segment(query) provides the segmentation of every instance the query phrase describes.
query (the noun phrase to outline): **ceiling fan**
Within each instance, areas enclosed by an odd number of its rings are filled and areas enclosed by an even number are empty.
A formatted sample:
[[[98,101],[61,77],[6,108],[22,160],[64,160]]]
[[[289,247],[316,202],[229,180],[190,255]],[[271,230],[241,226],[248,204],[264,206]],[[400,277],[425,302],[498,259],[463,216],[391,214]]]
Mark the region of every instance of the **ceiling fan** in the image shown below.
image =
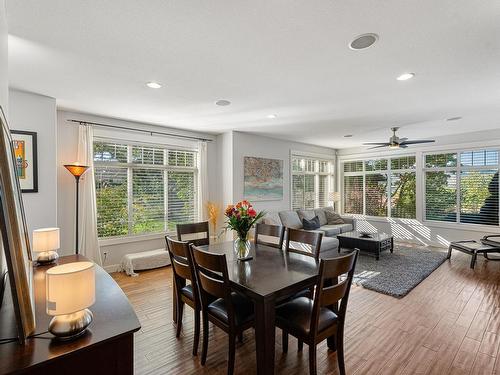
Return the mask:
[[[388,142],[368,143],[363,143],[363,145],[370,145],[375,146],[368,149],[380,148],[384,147],[388,147],[392,149],[403,148],[407,148],[409,145],[425,143],[431,143],[436,141],[434,140],[408,140],[408,138],[400,138],[396,135],[396,131],[400,128],[398,127],[392,127],[391,130],[393,133]]]

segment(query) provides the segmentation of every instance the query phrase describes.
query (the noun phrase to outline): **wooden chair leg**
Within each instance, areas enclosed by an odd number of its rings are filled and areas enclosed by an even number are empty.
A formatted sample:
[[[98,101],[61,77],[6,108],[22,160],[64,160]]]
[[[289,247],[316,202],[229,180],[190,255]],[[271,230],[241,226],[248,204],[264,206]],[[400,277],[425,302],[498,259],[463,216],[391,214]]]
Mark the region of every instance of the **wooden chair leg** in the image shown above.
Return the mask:
[[[200,334],[200,311],[197,309],[194,310],[195,318],[195,327],[193,345],[193,356],[197,356],[199,342]]]
[[[447,257],[447,259],[451,259],[452,251],[452,247],[453,246],[449,245]]]
[[[282,347],[283,353],[287,353],[288,351],[288,333],[286,331],[282,331]]]
[[[179,338],[181,331],[182,327],[183,315],[184,302],[183,302],[180,300],[178,300],[177,303],[177,323],[176,338]]]
[[[298,347],[297,345],[298,351],[302,351],[303,349],[303,341],[299,339],[298,340]]]
[[[345,368],[344,353],[344,349],[343,344],[344,346],[343,337],[343,331],[342,333],[341,331],[337,333],[336,344],[338,365],[339,367],[339,371],[340,375],[346,375]]]
[[[310,345],[309,346],[309,363],[310,375],[315,375],[317,374],[316,359],[316,345],[312,344]]]
[[[234,334],[229,334],[229,346],[228,365],[227,374],[229,375],[233,375],[234,371],[235,359],[235,352],[236,338]]]
[[[205,366],[207,356],[208,346],[208,336],[209,324],[207,315],[203,312],[203,336],[202,351],[201,364]]]

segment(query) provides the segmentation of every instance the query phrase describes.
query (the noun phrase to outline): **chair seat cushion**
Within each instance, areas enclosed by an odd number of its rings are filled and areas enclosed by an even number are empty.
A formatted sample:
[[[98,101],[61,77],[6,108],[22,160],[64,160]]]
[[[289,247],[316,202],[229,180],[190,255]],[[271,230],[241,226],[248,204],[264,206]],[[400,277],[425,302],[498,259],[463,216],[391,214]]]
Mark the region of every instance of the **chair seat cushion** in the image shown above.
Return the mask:
[[[231,299],[233,304],[233,308],[235,316],[235,324],[239,326],[253,319],[254,315],[254,306],[252,302],[248,299],[238,293],[232,292],[231,295]],[[213,302],[208,305],[208,312],[222,321],[229,324],[227,311],[226,306],[224,299],[220,298]]]
[[[194,301],[194,295],[192,285],[189,284],[189,285],[184,286],[180,291],[182,295],[183,295],[189,299]]]
[[[279,327],[288,331],[291,333],[299,333],[305,336],[310,334],[311,318],[313,310],[313,300],[306,297],[299,297],[278,307],[276,311],[276,322]],[[322,331],[337,323],[338,319],[337,315],[332,311],[322,306],[319,313],[318,332]]]

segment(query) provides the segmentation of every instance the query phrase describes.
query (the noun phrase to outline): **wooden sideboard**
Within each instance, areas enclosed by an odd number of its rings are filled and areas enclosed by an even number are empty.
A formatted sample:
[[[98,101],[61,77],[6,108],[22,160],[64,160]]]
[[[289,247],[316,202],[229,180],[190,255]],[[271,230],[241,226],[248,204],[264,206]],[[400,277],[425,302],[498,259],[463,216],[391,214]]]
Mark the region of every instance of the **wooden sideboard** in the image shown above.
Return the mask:
[[[34,338],[29,338],[26,345],[22,346],[17,342],[0,344],[0,374],[22,373],[39,374],[134,374],[133,351],[134,333],[140,329],[140,323],[126,296],[109,274],[100,267],[96,265],[96,303],[89,309],[93,312],[94,318],[85,335],[73,341],[66,342],[53,340],[50,334],[46,333]],[[53,265],[35,267],[33,277],[34,282],[36,330],[35,335],[46,331],[51,317],[45,313],[45,271]],[[5,302],[0,311],[0,339],[9,338],[15,336],[15,319],[11,308]],[[72,255],[59,258],[58,264],[88,260],[80,255]],[[6,289],[6,295],[11,293]]]

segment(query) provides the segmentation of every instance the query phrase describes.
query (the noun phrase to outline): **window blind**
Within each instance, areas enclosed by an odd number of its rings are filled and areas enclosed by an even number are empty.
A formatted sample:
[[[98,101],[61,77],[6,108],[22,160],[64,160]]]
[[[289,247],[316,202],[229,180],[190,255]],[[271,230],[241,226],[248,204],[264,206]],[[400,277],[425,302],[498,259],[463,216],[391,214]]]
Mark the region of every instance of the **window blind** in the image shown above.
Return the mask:
[[[94,146],[95,177],[98,224],[98,236],[102,238],[163,232],[175,230],[175,224],[194,221],[198,218],[197,195],[197,176],[196,161],[197,155],[196,151],[174,150],[165,147],[134,144],[123,144],[115,142],[96,140]]]
[[[329,192],[334,190],[333,181],[333,162],[330,160],[317,159],[308,157],[296,156],[292,156],[291,163],[292,168],[291,185],[291,205],[293,210],[302,209],[312,209],[320,207],[325,207],[329,205],[328,196]]]
[[[344,193],[343,197],[344,203],[344,212],[352,214],[363,214],[363,176],[357,175],[359,176],[344,176]]]
[[[499,225],[498,167],[499,159],[497,150],[476,150],[451,153],[431,154],[425,156],[425,196],[426,208],[425,212],[427,220],[486,225]]]

